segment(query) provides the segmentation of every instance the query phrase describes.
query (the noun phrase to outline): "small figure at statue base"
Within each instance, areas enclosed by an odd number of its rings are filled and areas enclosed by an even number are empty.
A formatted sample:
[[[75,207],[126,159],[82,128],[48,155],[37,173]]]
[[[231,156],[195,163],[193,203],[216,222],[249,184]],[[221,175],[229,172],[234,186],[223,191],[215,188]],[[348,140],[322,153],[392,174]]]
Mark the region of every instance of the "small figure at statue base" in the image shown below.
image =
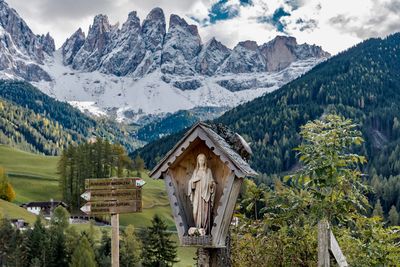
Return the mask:
[[[190,227],[188,231],[188,235],[191,236],[205,236],[206,234],[206,232],[204,228],[202,228]]]

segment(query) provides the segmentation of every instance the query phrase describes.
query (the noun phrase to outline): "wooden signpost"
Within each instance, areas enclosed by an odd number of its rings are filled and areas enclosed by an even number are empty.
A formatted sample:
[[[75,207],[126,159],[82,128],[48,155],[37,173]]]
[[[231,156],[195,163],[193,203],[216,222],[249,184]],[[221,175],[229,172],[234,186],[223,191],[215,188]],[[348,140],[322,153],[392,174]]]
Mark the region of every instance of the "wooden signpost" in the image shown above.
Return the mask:
[[[119,267],[119,214],[126,213],[142,212],[142,197],[141,188],[145,182],[139,178],[100,178],[96,179],[85,179],[85,187],[86,191],[80,196],[88,202],[80,209],[85,213],[91,215],[111,215],[112,239],[111,237],[112,255],[112,267]]]

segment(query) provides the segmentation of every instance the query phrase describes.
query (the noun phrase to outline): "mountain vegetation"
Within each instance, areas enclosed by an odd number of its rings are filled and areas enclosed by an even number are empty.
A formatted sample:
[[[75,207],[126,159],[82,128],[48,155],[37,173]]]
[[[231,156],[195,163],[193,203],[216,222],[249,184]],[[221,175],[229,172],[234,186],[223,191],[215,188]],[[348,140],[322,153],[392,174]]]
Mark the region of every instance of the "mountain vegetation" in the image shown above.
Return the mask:
[[[129,135],[129,129],[124,126],[108,120],[104,119],[95,120],[82,113],[77,109],[66,103],[58,101],[46,95],[30,84],[22,81],[6,81],[2,80],[0,84],[0,143],[14,146],[27,151],[43,153],[49,155],[59,155],[62,150],[70,144],[80,143],[92,137],[101,137],[121,144],[131,151],[140,144]]]
[[[69,225],[69,213],[62,207],[56,207],[49,224],[45,226],[43,218],[37,216],[34,226],[23,231],[12,226],[11,222],[7,218],[0,219],[0,266],[38,266],[61,267],[73,266],[77,267],[88,266],[111,266],[111,240],[109,231],[103,230],[101,238],[96,238],[93,225],[86,231],[78,232],[74,225]],[[175,242],[171,240],[171,233],[166,231],[166,225],[160,217],[156,216],[153,220],[153,225],[143,229],[140,236],[135,233],[135,228],[131,225],[121,230],[120,251],[120,264],[127,267],[142,266],[168,266],[172,263],[178,263]],[[150,255],[143,259],[142,255]]]
[[[60,158],[58,166],[58,171],[60,175],[60,179],[59,181],[63,199],[69,206],[73,210],[79,210],[81,203],[81,199],[80,195],[83,193],[85,184],[85,179],[94,178],[100,178],[129,176],[130,172],[132,169],[132,162],[121,145],[116,145],[98,138],[93,142],[89,142],[74,146],[70,146],[64,150]]]
[[[400,210],[400,185],[398,176],[400,175],[400,72],[400,32],[383,39],[369,39],[323,62],[304,75],[279,89],[229,111],[215,121],[226,125],[242,135],[251,145],[254,153],[249,164],[261,173],[258,182],[271,183],[272,176],[291,172],[299,167],[297,152],[292,149],[300,144],[299,128],[308,121],[319,118],[325,114],[336,113],[351,119],[359,125],[366,142],[357,150],[369,160],[364,169],[369,175],[364,178],[373,185],[376,195],[370,195],[370,200],[374,203],[380,198],[386,217],[393,204]],[[183,134],[183,133],[163,138],[148,145],[138,151],[145,161],[148,168],[153,167],[158,159],[164,155]]]
[[[15,192],[11,184],[8,179],[7,175],[4,168],[0,166],[0,199],[2,199],[10,202],[14,200],[16,196]]]
[[[198,121],[198,117],[197,117],[189,111],[179,111],[165,118],[147,124],[140,128],[137,133],[137,138],[144,141],[149,142],[156,140],[166,135],[170,135],[170,134],[178,132]]]
[[[258,201],[262,204],[260,211],[262,215],[258,220],[247,216],[243,217],[239,226],[234,229],[232,254],[233,266],[316,266],[318,259],[316,251],[317,245],[317,225],[320,221],[328,222],[350,266],[397,266],[400,261],[400,247],[398,243],[400,236],[399,227],[387,227],[379,217],[367,217],[368,202],[365,194],[368,188],[362,184],[361,165],[366,162],[364,157],[354,152],[354,147],[362,145],[363,139],[355,124],[338,116],[329,115],[319,120],[307,123],[301,130],[302,144],[296,149],[299,153],[302,166],[292,175],[285,177],[286,184],[277,179],[273,187],[262,187],[262,194],[258,194]],[[247,198],[252,197],[252,190],[246,190],[242,198],[241,207],[247,207]]]

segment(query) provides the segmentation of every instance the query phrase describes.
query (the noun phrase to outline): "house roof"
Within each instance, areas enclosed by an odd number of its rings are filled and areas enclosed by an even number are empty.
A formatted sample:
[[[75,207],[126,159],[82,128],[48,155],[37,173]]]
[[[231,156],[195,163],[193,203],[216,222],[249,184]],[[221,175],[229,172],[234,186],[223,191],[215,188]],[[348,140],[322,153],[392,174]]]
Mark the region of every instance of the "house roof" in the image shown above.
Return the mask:
[[[60,205],[64,206],[62,207],[67,207],[69,206],[65,203],[61,201],[49,201],[45,202],[31,202],[25,203],[19,206],[26,208],[31,207],[49,208],[52,207],[56,207]]]
[[[208,125],[202,122],[199,122],[189,129],[182,139],[170,150],[151,172],[150,176],[157,179],[162,178],[162,173],[168,170],[169,166],[173,164],[178,157],[185,151],[196,138],[199,138],[204,141],[209,148],[214,148],[213,151],[231,170],[235,172],[236,176],[241,177],[252,177],[258,175],[243,158],[228,144],[226,140],[219,135]]]

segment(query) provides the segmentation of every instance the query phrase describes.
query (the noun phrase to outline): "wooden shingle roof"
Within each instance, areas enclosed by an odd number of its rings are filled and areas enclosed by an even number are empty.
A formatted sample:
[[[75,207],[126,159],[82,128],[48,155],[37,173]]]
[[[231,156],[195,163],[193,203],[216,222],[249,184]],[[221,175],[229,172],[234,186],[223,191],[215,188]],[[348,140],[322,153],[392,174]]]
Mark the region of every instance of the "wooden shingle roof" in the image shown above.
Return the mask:
[[[171,149],[150,173],[150,177],[157,179],[162,178],[162,174],[168,170],[168,169],[175,161],[190,145],[197,137],[203,140],[208,147],[233,171],[234,171],[237,177],[253,177],[257,175],[257,172],[253,170],[247,162],[230,146],[226,140],[219,135],[208,125],[202,122],[199,122],[189,129],[182,139]]]

